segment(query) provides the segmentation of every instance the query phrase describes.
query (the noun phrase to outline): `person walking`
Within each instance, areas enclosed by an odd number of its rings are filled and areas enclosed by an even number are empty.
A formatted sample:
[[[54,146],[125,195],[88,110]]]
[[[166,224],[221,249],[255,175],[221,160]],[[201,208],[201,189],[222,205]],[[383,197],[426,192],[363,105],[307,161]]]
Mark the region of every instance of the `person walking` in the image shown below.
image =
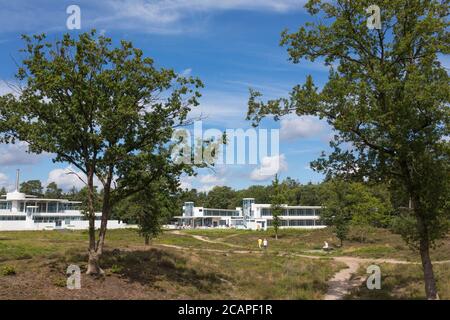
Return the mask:
[[[268,242],[266,238],[264,238],[263,242],[263,246],[265,250],[267,250],[268,244]]]
[[[258,245],[259,249],[262,249],[262,245],[263,241],[260,237],[258,240]]]

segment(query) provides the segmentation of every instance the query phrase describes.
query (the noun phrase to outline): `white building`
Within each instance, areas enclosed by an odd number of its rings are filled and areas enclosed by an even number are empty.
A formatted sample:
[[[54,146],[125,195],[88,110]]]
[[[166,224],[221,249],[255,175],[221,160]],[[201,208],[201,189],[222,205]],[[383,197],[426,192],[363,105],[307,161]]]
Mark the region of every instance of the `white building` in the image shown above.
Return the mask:
[[[81,202],[71,201],[63,199],[49,199],[39,198],[19,192],[19,173],[18,171],[16,182],[16,190],[0,197],[0,231],[39,230],[66,229],[88,229],[89,223],[85,216],[80,210]],[[117,220],[108,220],[108,229],[124,228],[128,225]],[[100,225],[101,213],[96,213],[95,227],[99,229]]]
[[[203,227],[220,227],[241,228],[255,230],[261,229],[265,230],[272,225],[273,218],[270,204],[256,204],[254,198],[245,198],[243,201],[243,206],[235,209],[215,209],[199,207],[195,207],[193,202],[186,202],[183,208],[183,215],[174,217],[179,227],[190,227],[194,228]],[[282,228],[305,228],[312,229],[325,227],[320,220],[320,206],[293,206],[283,205],[283,214],[280,216]]]

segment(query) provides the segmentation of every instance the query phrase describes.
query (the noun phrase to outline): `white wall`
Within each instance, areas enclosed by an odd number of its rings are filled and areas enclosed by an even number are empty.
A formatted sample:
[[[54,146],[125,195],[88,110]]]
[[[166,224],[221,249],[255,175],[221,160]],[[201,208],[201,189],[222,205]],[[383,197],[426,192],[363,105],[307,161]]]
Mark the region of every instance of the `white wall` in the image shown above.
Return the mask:
[[[35,223],[31,224],[27,221],[0,221],[0,231],[10,231],[41,230],[56,229],[56,223]],[[83,230],[88,229],[89,225],[88,221],[83,220],[81,221],[71,221],[70,225],[65,225],[64,221],[62,221],[62,226],[57,229],[62,229]],[[109,220],[107,227],[109,229],[135,228],[136,226],[126,224],[117,220]],[[95,221],[95,227],[100,228],[101,221]]]

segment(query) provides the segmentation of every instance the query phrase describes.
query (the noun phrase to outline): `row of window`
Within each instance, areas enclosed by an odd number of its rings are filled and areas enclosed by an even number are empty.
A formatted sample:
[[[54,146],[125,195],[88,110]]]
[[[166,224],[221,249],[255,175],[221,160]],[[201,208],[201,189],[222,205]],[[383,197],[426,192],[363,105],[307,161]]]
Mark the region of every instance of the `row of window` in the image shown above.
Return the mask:
[[[21,212],[25,212],[25,207],[34,206],[36,206],[36,212],[43,213],[54,213],[63,212],[66,210],[78,210],[80,205],[76,204],[67,203],[47,202],[21,202],[20,205],[20,210]]]
[[[283,211],[282,215],[285,216],[316,216],[320,215],[320,209],[283,209]],[[262,216],[272,216],[272,209],[270,208],[262,208],[261,213]]]
[[[66,224],[70,222],[71,221],[79,221],[88,220],[84,217],[80,216],[58,217],[49,216],[47,217],[40,216],[36,216],[33,218],[35,223],[49,223],[61,221],[65,221]],[[96,216],[95,220],[101,220],[101,217],[98,217]]]
[[[63,217],[55,217],[49,216],[51,217],[34,217],[34,222],[39,223],[51,223],[61,221],[65,221],[67,225],[71,221],[77,221],[88,220],[84,218],[86,217],[75,216]],[[17,216],[9,215],[7,216],[0,216],[0,221],[25,221],[27,217],[23,216]],[[96,217],[95,221],[96,220],[101,220],[101,217]]]
[[[239,216],[239,211],[233,210],[221,210],[207,209],[203,209],[203,215],[206,216]]]
[[[10,210],[11,208],[11,204],[12,206],[11,202],[0,202],[0,210]]]
[[[319,220],[281,220],[280,223],[281,221],[280,225],[284,227],[290,226],[294,227],[301,226],[323,226],[322,222]],[[267,226],[269,226],[269,227],[273,225],[273,221],[272,220],[268,220],[267,222]]]
[[[0,216],[0,221],[21,221],[26,220],[26,217],[24,216]]]

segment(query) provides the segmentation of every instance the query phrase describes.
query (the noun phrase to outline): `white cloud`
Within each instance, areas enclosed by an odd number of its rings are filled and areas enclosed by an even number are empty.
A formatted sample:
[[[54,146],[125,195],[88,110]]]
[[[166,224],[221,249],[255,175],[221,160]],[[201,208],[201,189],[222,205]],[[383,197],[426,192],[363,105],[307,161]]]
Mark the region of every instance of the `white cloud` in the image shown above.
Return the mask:
[[[292,140],[297,139],[314,137],[319,135],[324,132],[325,127],[324,123],[317,118],[312,116],[304,116],[300,117],[297,116],[293,117],[285,118],[281,120],[280,135],[281,140]]]
[[[40,160],[44,158],[48,158],[49,154],[46,153],[38,154],[27,153],[28,148],[28,144],[25,142],[18,142],[14,144],[0,144],[0,165],[6,166],[21,165],[32,165],[37,164]]]
[[[190,76],[192,72],[192,68],[188,68],[184,70],[181,72],[181,75],[185,77],[186,77]]]
[[[47,181],[47,185],[52,182],[55,182],[58,186],[60,188],[67,191],[74,187],[79,190],[87,185],[85,184],[86,180],[86,175],[80,171],[73,168],[73,167],[70,166],[64,169],[61,168],[52,170],[49,174]],[[95,176],[94,181],[94,185],[98,187],[102,187],[100,181]]]
[[[212,13],[235,10],[250,11],[264,11],[284,13],[302,9],[304,1],[300,0],[173,0],[112,0],[96,1],[80,0],[76,3],[81,7],[82,23],[82,29],[95,28],[99,30],[105,29],[110,30],[134,30],[146,33],[179,33],[197,29]],[[3,32],[32,32],[36,30],[46,31],[65,30],[67,15],[64,6],[55,6],[52,1],[37,2],[30,0],[23,0],[19,2],[10,1],[3,3],[0,17]]]
[[[212,184],[217,185],[222,184],[226,181],[225,177],[221,177],[213,174],[208,174],[206,175],[200,176],[199,181],[204,184]]]
[[[284,154],[280,154],[282,155],[270,156],[264,157],[261,162],[260,166],[252,171],[250,175],[250,179],[254,181],[263,181],[267,180],[271,178],[276,174],[285,171],[287,171],[288,167]]]
[[[192,189],[192,185],[193,177],[191,176],[184,176],[180,178],[180,188],[183,190],[188,189],[188,190]]]
[[[8,177],[3,173],[0,172],[0,188],[6,187],[4,188],[9,189],[11,185],[10,184]]]
[[[0,96],[5,95],[11,93],[16,96],[18,96],[19,91],[20,92],[17,82],[13,81],[5,80],[0,80]]]

